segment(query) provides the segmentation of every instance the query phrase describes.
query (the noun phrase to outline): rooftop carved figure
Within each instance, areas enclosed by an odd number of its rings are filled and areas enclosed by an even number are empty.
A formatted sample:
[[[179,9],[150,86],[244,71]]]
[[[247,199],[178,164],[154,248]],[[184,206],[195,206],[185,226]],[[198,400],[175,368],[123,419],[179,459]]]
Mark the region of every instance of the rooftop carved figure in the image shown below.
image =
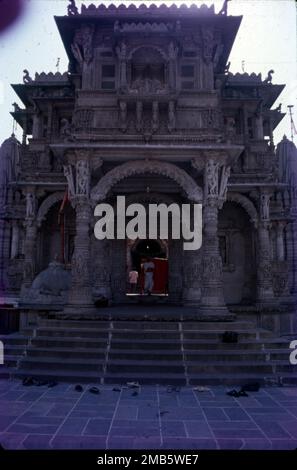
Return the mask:
[[[272,75],[274,72],[274,70],[270,70],[267,75],[267,76],[264,81],[264,83],[271,84],[272,82]]]
[[[30,83],[32,82],[32,78],[31,78],[27,69],[26,68],[23,72],[24,74],[23,79],[23,83],[25,83],[23,84]]]
[[[75,3],[75,0],[69,0],[69,5],[67,7],[67,11],[69,16],[73,16],[78,14],[78,10]]]
[[[223,6],[222,7],[220,11],[219,10],[219,15],[227,15],[228,6],[228,2],[231,0],[224,0]]]

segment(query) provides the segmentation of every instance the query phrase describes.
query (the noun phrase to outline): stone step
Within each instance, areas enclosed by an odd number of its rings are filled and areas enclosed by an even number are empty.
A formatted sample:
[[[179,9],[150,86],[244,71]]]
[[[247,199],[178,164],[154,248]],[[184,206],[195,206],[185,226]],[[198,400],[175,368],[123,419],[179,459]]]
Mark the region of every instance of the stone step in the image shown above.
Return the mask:
[[[234,344],[218,342],[218,340],[196,339],[192,340],[184,339],[182,344],[188,349],[201,349],[205,350],[210,349],[236,350],[247,349],[257,349],[281,348],[288,349],[289,341],[285,339],[266,338],[262,340],[251,339],[247,340],[240,340],[240,342]],[[107,338],[101,339],[90,338],[64,337],[41,336],[32,338],[31,343],[37,347],[62,347],[85,348],[105,348],[108,342]],[[124,338],[120,339],[112,340],[111,345],[112,349],[145,350],[163,349],[172,350],[180,350],[180,341],[163,339],[145,339],[132,341]]]
[[[189,375],[187,379],[180,374],[168,374],[163,371],[162,374],[143,372],[140,378],[139,373],[130,372],[110,373],[105,373],[104,377],[89,371],[67,371],[60,370],[54,371],[43,369],[35,369],[33,375],[31,370],[17,370],[12,368],[3,370],[5,374],[20,378],[31,376],[38,379],[55,380],[59,382],[97,383],[116,384],[123,385],[130,381],[137,381],[141,384],[157,384],[186,385],[186,383],[193,385],[216,385],[221,384],[237,386],[256,381],[263,385],[267,381],[277,381],[281,379],[283,383],[293,384],[297,385],[297,373],[274,373],[266,374],[254,372],[252,373],[241,372],[235,375],[232,372],[215,374],[211,373]]]
[[[0,341],[4,344],[4,348],[7,345],[27,345],[30,338],[30,337],[25,335],[19,334],[10,334],[8,335],[0,335]]]
[[[183,349],[183,357],[187,360],[201,360],[209,362],[215,360],[228,361],[235,358],[239,361],[244,361],[252,359],[255,360],[268,360],[287,359],[289,356],[289,350],[285,349],[246,350],[231,350],[219,349],[207,351],[203,350]],[[80,348],[58,347],[37,347],[29,346],[27,349],[27,357],[44,357],[83,358],[91,358],[96,359],[105,357],[107,350],[106,348]],[[180,359],[182,352],[180,348],[172,350],[156,349],[149,350],[137,349],[139,350],[115,349],[110,349],[108,355],[109,359],[136,359],[140,361],[148,359],[163,360],[170,360]],[[6,354],[12,353],[22,355],[24,349],[17,346],[6,347]]]
[[[102,321],[101,320],[95,321],[53,320],[39,320],[39,327],[61,328],[68,329],[72,328],[77,329],[93,329],[94,327],[98,329],[108,329],[112,325],[113,329],[127,330],[125,329],[142,330],[152,329],[159,330],[178,330],[181,323],[185,329],[189,330],[194,329],[200,330],[207,329],[224,331],[229,330],[256,328],[252,322],[243,321],[225,322],[197,322],[185,321],[181,322],[177,321],[138,321],[140,320],[131,321],[127,320],[123,321],[118,320]]]
[[[23,370],[28,369],[41,368],[49,369],[54,371],[59,370],[83,370],[101,372],[103,368],[104,361],[99,359],[89,359],[67,358],[59,359],[55,357],[32,357],[26,356],[21,359],[19,368]]]

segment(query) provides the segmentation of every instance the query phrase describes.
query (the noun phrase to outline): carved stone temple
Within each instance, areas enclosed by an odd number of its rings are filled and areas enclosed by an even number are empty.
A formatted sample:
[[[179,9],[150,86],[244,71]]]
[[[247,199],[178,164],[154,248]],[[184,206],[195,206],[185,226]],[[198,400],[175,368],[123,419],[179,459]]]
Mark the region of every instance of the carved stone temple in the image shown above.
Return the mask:
[[[203,242],[200,251],[183,251],[182,240],[147,240],[148,254],[168,259],[168,295],[154,297],[156,312],[159,305],[190,310],[198,317],[250,320],[277,333],[292,333],[296,331],[297,195],[296,147],[286,138],[276,147],[273,140],[273,131],[285,115],[274,104],[285,86],[272,83],[272,71],[265,77],[251,73],[230,73],[228,58],[243,18],[230,16],[224,11],[215,14],[214,6],[107,6],[82,5],[81,12],[70,6],[67,15],[55,18],[69,61],[68,73],[36,73],[34,77],[24,70],[23,83],[11,85],[24,105],[15,105],[12,115],[24,131],[21,144],[12,136],[1,146],[1,266],[0,270],[1,296],[6,304],[14,303],[23,315],[23,325],[43,312],[71,315],[101,314],[94,304],[99,299],[107,299],[110,306],[130,305],[140,300],[127,295],[128,273],[144,241],[127,239],[97,240],[94,235],[94,208],[100,201],[115,205],[117,195],[125,195],[127,203],[203,203]],[[138,308],[147,309],[146,302]]]

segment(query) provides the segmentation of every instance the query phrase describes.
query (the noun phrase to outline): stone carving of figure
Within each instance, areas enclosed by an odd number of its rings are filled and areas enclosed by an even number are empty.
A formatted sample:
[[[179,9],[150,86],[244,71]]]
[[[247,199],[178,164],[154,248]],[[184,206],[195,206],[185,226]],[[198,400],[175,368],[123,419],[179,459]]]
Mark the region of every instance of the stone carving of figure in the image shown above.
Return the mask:
[[[122,87],[126,87],[126,79],[127,81],[126,72],[127,48],[125,42],[123,41],[118,47],[117,45],[116,51],[120,64],[120,83]]]
[[[212,29],[205,27],[202,28],[203,46],[203,54],[206,64],[210,64],[210,63],[212,59],[213,48],[214,38],[214,34]]]
[[[206,177],[207,191],[207,195],[218,195],[218,175],[219,163],[215,162],[213,159],[209,159],[206,166]]]
[[[35,195],[32,193],[27,193],[26,196],[26,217],[29,218],[33,218],[35,215]]]
[[[223,6],[222,7],[218,14],[221,15],[227,15],[228,7],[228,2],[231,0],[224,0]]]
[[[15,101],[12,105],[14,108],[14,112],[17,112],[21,110],[21,109],[17,103]]]
[[[181,23],[178,19],[175,24],[175,30],[176,32],[180,32],[181,30]]]
[[[155,132],[158,130],[159,124],[159,104],[157,101],[153,101],[152,106],[152,131]]]
[[[62,137],[63,137],[65,141],[71,139],[71,133],[72,127],[68,119],[64,118],[62,118],[60,124],[61,122],[60,133]]]
[[[268,73],[266,79],[265,77],[264,83],[271,84],[272,82],[272,74],[274,74],[274,70],[271,69]]]
[[[125,132],[127,129],[127,103],[124,101],[120,101],[119,105],[120,107],[120,126],[122,131]]]
[[[270,199],[270,195],[266,193],[262,193],[260,197],[260,211],[262,220],[269,220],[269,213]]]
[[[84,160],[79,160],[76,165],[76,182],[77,194],[84,195],[88,195],[89,193],[89,168],[88,161]]]
[[[175,105],[174,101],[169,101],[168,108],[168,128],[169,132],[171,132],[175,129],[176,125],[175,110]]]
[[[74,196],[75,194],[75,190],[73,174],[72,167],[69,163],[69,165],[64,165],[63,168],[64,172],[64,176],[66,177],[68,185],[68,193],[70,198]]]
[[[92,42],[93,38],[94,30],[94,26],[88,25],[83,25],[80,29],[76,31],[73,44],[71,45],[71,49],[75,58],[81,67],[84,63],[88,66],[92,60],[93,56]]]
[[[143,109],[143,105],[141,101],[137,101],[136,106],[136,129],[139,133],[141,131],[143,126],[142,113]]]
[[[227,120],[226,127],[226,131],[227,137],[229,140],[233,138],[234,137],[236,132],[235,123],[235,119],[232,117],[228,117]]]
[[[26,69],[22,72],[24,73],[23,78],[23,82],[24,84],[29,83],[30,83],[32,82],[32,78],[31,78],[27,69]]]
[[[176,62],[177,57],[178,53],[178,47],[176,47],[172,41],[171,41],[168,47],[169,68],[169,85],[171,89],[175,88]]]
[[[224,70],[224,73],[228,75],[231,64],[231,62],[229,61],[226,66]]]
[[[71,16],[76,15],[78,14],[78,10],[75,4],[75,0],[69,0],[69,4],[70,3],[67,8],[68,15]]]
[[[220,185],[220,190],[219,194],[222,199],[225,200],[227,192],[227,187],[228,181],[230,174],[230,170],[231,172],[230,166],[223,166],[222,169]]]
[[[119,32],[120,30],[120,24],[118,20],[116,20],[114,24],[114,32]]]

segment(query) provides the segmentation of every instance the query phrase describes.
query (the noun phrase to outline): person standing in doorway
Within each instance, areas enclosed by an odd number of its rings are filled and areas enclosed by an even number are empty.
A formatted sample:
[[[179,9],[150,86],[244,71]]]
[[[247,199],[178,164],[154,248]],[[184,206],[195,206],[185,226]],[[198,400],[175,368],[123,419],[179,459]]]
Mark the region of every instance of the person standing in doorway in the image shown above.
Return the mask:
[[[130,292],[131,293],[135,294],[137,290],[138,279],[139,275],[138,271],[134,268],[132,268],[132,269],[129,273]]]
[[[143,264],[144,278],[144,291],[150,295],[152,292],[154,284],[154,273],[155,265],[151,259],[147,258]]]

